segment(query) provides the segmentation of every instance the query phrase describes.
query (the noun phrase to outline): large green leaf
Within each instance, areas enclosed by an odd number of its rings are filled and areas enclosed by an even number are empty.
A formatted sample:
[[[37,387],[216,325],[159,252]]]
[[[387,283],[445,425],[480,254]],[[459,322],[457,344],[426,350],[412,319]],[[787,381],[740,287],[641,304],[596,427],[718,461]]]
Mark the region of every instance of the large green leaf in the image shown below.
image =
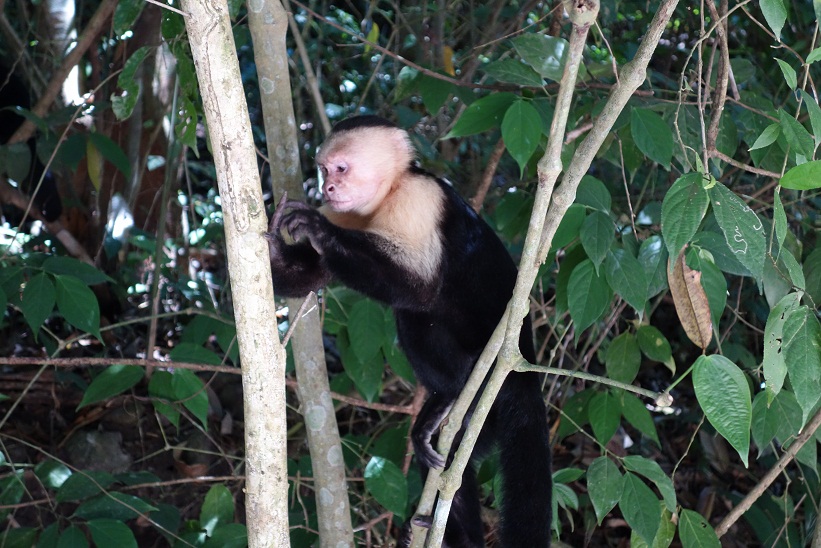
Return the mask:
[[[766,20],[768,25],[775,35],[776,40],[780,41],[781,32],[787,18],[787,12],[783,0],[760,0],[760,7]]]
[[[20,304],[25,320],[31,328],[36,339],[40,328],[53,310],[56,300],[56,293],[54,285],[49,276],[44,273],[37,273],[26,283]]]
[[[93,540],[96,546],[101,547],[105,546],[121,548],[137,548],[138,545],[133,533],[122,521],[108,518],[90,520],[87,524]]]
[[[602,392],[595,395],[591,400],[589,404],[588,414],[591,426],[596,438],[602,445],[606,445],[616,432],[620,423],[621,411],[621,405],[618,399],[609,392]]]
[[[500,127],[505,114],[514,101],[518,100],[517,95],[509,92],[493,93],[470,104],[461,115],[451,130],[443,139],[447,139],[477,134],[487,131],[493,128]]]
[[[125,391],[136,385],[144,377],[144,369],[140,367],[116,364],[108,367],[94,379],[85,392],[82,400],[77,408],[79,409],[90,404],[102,401]]]
[[[672,356],[672,349],[670,343],[660,330],[653,326],[649,325],[641,325],[637,331],[637,338],[640,349],[649,359],[663,363],[671,367],[674,372],[676,370]]]
[[[682,542],[683,548],[720,548],[721,545],[715,532],[707,520],[699,514],[690,510],[682,509],[679,524],[679,532]]]
[[[211,487],[206,495],[201,508],[199,520],[200,526],[204,528],[210,536],[218,526],[233,523],[234,519],[234,501],[233,496],[229,490],[223,485],[215,485]]]
[[[616,249],[608,252],[605,267],[606,279],[611,288],[638,312],[639,316],[642,317],[647,303],[647,282],[644,269],[634,256],[623,249]]]
[[[610,192],[602,181],[590,175],[585,175],[580,182],[576,194],[575,203],[584,205],[596,210],[609,214],[611,209],[612,198]]]
[[[568,309],[576,327],[577,337],[588,327],[596,321],[606,309],[612,298],[611,290],[603,276],[597,276],[593,262],[586,258],[574,268],[570,276],[567,289]]]
[[[720,183],[716,183],[709,191],[711,201],[716,219],[724,235],[725,240],[737,259],[750,271],[755,279],[760,283],[763,277],[766,241],[762,223],[754,211],[741,200],[736,194]]]
[[[769,313],[765,327],[764,338],[763,363],[763,372],[766,383],[766,389],[770,400],[780,392],[787,374],[787,368],[783,348],[783,330],[786,319],[798,307],[801,297],[801,293],[793,293],[784,297]]]
[[[507,111],[501,125],[502,135],[506,148],[517,162],[520,168],[520,172],[523,174],[526,166],[539,144],[542,133],[541,118],[538,112],[528,101],[521,100],[513,103]]]
[[[624,489],[619,505],[622,515],[629,525],[646,543],[651,544],[659,528],[661,520],[661,508],[658,499],[651,489],[635,474],[628,472],[624,476]]]
[[[812,137],[805,127],[792,116],[788,114],[783,110],[778,110],[779,120],[782,132],[791,148],[794,153],[802,155],[806,159],[811,159],[814,148],[814,142]]]
[[[631,115],[631,133],[636,144],[642,153],[668,170],[673,152],[673,137],[671,129],[663,119],[656,113],[650,110],[642,108],[633,108]]]
[[[666,267],[669,256],[661,236],[657,234],[651,236],[642,242],[638,254],[638,261],[643,267],[647,284],[647,298],[649,299],[655,296],[668,287]]]
[[[385,329],[384,314],[382,307],[374,301],[369,299],[362,299],[355,303],[351,309],[348,324],[349,339],[353,352],[362,363],[372,360],[378,354],[383,342]]]
[[[697,399],[711,424],[738,452],[743,462],[747,467],[750,441],[751,411],[751,397],[749,385],[741,369],[722,355],[702,356],[695,361],[693,375],[693,384]]]
[[[794,167],[787,171],[781,179],[780,184],[785,188],[796,190],[812,190],[817,188],[821,188],[821,160],[807,162]]]
[[[813,132],[814,140],[817,145],[821,144],[821,108],[815,98],[804,90],[802,89],[800,92],[808,112],[811,125]],[[814,51],[821,51],[821,48],[818,48]]]
[[[632,383],[638,372],[641,361],[641,354],[638,343],[635,336],[629,332],[625,332],[613,339],[607,350],[605,356],[605,363],[608,376],[613,379],[627,384]]]
[[[485,66],[484,70],[487,75],[501,82],[505,82],[523,86],[540,87],[544,85],[543,79],[534,69],[518,60],[508,58],[495,61]]]
[[[181,401],[186,408],[197,418],[198,418],[203,426],[207,427],[208,397],[203,382],[193,371],[185,369],[177,369],[173,372],[171,383],[176,400]]]
[[[616,464],[606,456],[601,456],[594,460],[588,468],[587,477],[588,492],[595,511],[598,523],[601,524],[604,518],[618,503],[621,498],[623,490],[623,477]]]
[[[366,488],[382,506],[401,517],[406,517],[408,490],[407,480],[401,470],[390,460],[381,457],[373,456],[366,466],[364,475]]]
[[[56,305],[66,321],[77,328],[101,339],[100,328],[100,313],[98,301],[94,293],[79,279],[70,275],[55,275]]]
[[[786,362],[789,376],[798,402],[803,411],[803,420],[806,421],[821,397],[821,326],[814,312],[808,306],[802,306],[791,312],[784,322],[783,331],[783,338],[784,358]]]
[[[75,512],[74,517],[88,520],[106,518],[123,521],[134,518],[151,511],[158,509],[144,500],[135,496],[117,492],[111,492],[98,495],[80,505]]]
[[[695,172],[691,172],[677,179],[665,196],[662,205],[662,234],[670,257],[677,257],[684,246],[692,240],[707,210],[709,203],[709,196],[702,184],[702,174]]]
[[[657,462],[638,455],[633,455],[624,457],[623,462],[626,469],[641,475],[651,481],[657,488],[661,494],[666,508],[670,513],[675,512],[677,504],[675,490],[672,480],[664,472]]]
[[[621,396],[622,410],[622,414],[625,420],[638,430],[645,436],[656,443],[657,447],[661,445],[653,418],[646,406],[640,399],[628,392],[623,392]]]
[[[559,83],[563,74],[568,44],[567,40],[540,33],[525,33],[512,40],[514,47],[523,60],[542,76]]]
[[[597,273],[599,272],[599,267],[607,256],[610,247],[615,240],[615,229],[614,224],[607,213],[599,211],[594,211],[584,219],[580,231],[580,236],[581,242],[588,256],[595,266]]]

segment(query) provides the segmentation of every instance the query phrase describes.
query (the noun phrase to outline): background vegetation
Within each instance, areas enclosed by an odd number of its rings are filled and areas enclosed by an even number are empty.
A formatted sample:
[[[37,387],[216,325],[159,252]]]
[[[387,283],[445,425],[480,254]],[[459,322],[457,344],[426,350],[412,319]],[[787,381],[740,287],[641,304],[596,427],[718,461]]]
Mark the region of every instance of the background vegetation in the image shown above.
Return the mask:
[[[821,249],[819,239],[821,113],[817,92],[819,6],[808,2],[712,3],[679,5],[659,42],[645,81],[624,109],[565,214],[530,299],[540,363],[580,374],[545,378],[555,454],[556,535],[569,545],[716,546],[794,546],[821,542],[816,523],[821,496],[817,454],[821,419]],[[4,223],[0,229],[0,393],[0,511],[3,546],[244,545],[242,396],[216,177],[182,15],[165,5],[104,0],[97,2],[1,2],[2,106],[0,113],[0,198]],[[514,257],[520,254],[571,32],[560,2],[317,3],[291,3],[290,74],[302,171],[312,173],[314,151],[332,122],[357,113],[380,113],[410,130],[425,168],[448,178],[502,236]],[[330,287],[321,298],[325,351],[340,430],[357,545],[389,544],[414,507],[422,486],[405,437],[419,405],[411,368],[395,344],[395,326],[387,309],[342,287]],[[657,7],[654,2],[604,1],[588,41],[562,152],[565,166],[590,131],[625,64],[631,61]],[[293,374],[289,371],[289,496],[292,546],[318,544],[314,475]],[[244,4],[231,2],[234,36],[259,150],[277,150],[265,139],[254,55]],[[493,455],[480,465],[489,544],[495,540],[496,467]],[[260,152],[259,167],[271,206],[280,163]],[[585,372],[666,396],[650,400],[635,391],[582,378]],[[278,327],[284,337],[290,326],[283,311]],[[315,198],[315,180],[307,179],[305,193]]]

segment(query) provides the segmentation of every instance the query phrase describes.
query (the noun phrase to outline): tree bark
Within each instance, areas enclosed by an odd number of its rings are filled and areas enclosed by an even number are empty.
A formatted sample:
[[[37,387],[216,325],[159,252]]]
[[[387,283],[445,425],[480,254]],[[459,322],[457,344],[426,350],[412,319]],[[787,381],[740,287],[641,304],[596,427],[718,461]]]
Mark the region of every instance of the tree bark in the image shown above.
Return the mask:
[[[267,226],[247,106],[242,85],[226,0],[183,0],[182,7],[187,14],[185,21],[203,101],[203,107],[214,154],[214,159],[224,215],[228,266],[232,289],[238,341],[243,370],[247,479],[245,488],[249,547],[289,546],[287,495],[285,376],[285,353],[277,335],[271,275],[268,259],[268,246],[264,236]]]

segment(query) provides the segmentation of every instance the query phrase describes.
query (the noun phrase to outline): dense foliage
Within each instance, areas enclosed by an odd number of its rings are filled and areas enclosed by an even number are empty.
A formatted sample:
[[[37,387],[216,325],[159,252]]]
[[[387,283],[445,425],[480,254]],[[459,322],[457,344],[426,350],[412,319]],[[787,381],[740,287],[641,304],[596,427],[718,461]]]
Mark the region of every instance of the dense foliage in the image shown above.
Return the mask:
[[[797,546],[818,538],[821,393],[821,187],[818,14],[810,2],[708,3],[679,5],[659,44],[646,80],[617,120],[559,227],[530,302],[541,364],[571,372],[546,377],[555,459],[555,533],[568,544],[666,546],[736,545]],[[0,363],[4,364],[0,387],[0,513],[4,546],[110,545],[243,546],[241,404],[236,339],[223,249],[222,219],[210,155],[215,147],[204,138],[196,80],[180,14],[135,0],[122,1],[79,63],[84,101],[38,115],[33,108],[55,71],[51,27],[39,20],[41,7],[6,2],[3,15],[17,39],[0,41],[7,79],[23,82],[31,96],[5,102],[37,125],[33,138],[0,147],[3,223],[0,234]],[[467,199],[478,197],[482,213],[518,258],[528,221],[570,30],[559,3],[500,2],[481,4],[291,3],[294,106],[306,174],[322,135],[320,119],[376,112],[411,130],[423,166],[450,179]],[[395,324],[387,309],[340,286],[322,292],[326,352],[338,411],[357,539],[363,545],[383,545],[410,514],[422,488],[405,440],[415,411],[413,373],[395,342]],[[604,1],[586,53],[561,159],[568,166],[654,16],[654,2]],[[317,543],[312,467],[295,395],[289,449],[292,546]],[[231,2],[238,53],[260,150],[265,149],[252,47],[242,5]],[[25,217],[19,209],[52,175],[63,204],[62,216],[51,218],[39,198]],[[479,476],[488,509],[498,499],[495,457],[483,461]],[[259,160],[266,190],[278,171],[273,151]],[[106,2],[88,2],[77,15],[79,31]],[[727,517],[740,503],[748,508],[739,522]],[[488,539],[494,539],[493,510],[489,511]]]

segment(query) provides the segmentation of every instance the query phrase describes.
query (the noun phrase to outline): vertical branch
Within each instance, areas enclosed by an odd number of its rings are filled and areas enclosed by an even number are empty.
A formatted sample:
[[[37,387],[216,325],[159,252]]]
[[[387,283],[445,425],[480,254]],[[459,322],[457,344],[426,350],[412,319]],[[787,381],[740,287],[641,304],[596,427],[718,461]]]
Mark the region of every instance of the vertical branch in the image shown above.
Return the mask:
[[[240,74],[226,0],[183,0],[182,7],[187,14],[185,21],[201,93],[223,207],[227,256],[243,375],[246,458],[246,502],[249,546],[289,546],[287,498],[285,352],[277,337],[271,275],[268,260],[268,246],[264,236],[267,226],[248,111]]]
[[[289,299],[290,321],[294,327],[292,344],[301,410],[305,423],[314,476],[314,491],[317,508],[320,543],[321,547],[353,546],[353,532],[344,464],[335,411],[331,397],[316,294],[310,294],[303,311],[299,306],[301,299]],[[253,40],[268,151],[275,195],[280,196],[286,191],[297,200],[303,196],[302,178],[286,46],[286,34],[289,23],[297,43],[301,42],[294,21],[280,0],[264,0],[249,4],[249,24]],[[302,44],[301,52],[304,69],[310,73],[310,61]],[[315,78],[309,78],[309,86],[318,94]],[[327,128],[327,117],[323,117],[323,126]],[[323,111],[321,102],[316,109]]]

